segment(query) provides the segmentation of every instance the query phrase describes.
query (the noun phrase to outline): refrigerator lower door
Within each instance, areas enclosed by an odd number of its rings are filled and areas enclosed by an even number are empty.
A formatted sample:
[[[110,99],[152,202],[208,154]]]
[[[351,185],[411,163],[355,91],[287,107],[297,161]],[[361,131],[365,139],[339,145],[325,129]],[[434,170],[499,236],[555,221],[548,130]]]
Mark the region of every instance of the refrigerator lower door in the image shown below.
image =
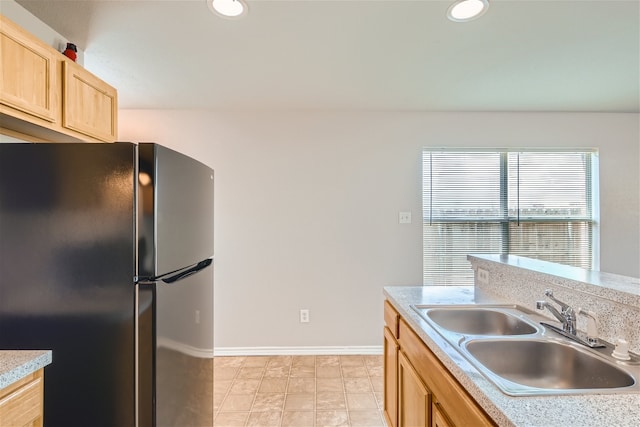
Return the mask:
[[[190,307],[198,304],[196,300],[203,298],[212,298],[213,269],[209,268],[172,285],[161,283],[157,283],[157,312],[158,326],[170,331],[171,318],[182,306],[184,314],[195,325],[188,331],[181,331],[179,340],[159,330],[156,348],[156,406],[157,426],[213,426],[213,359],[211,350],[197,343],[207,341],[209,328],[204,325],[210,315],[204,312],[192,313]]]
[[[155,314],[155,285],[138,285],[137,289],[138,311],[137,351],[138,355],[138,385],[137,389],[138,415],[138,427],[151,427],[156,425],[156,414],[155,407],[156,403],[155,394],[155,380],[156,360],[155,353],[156,347]]]

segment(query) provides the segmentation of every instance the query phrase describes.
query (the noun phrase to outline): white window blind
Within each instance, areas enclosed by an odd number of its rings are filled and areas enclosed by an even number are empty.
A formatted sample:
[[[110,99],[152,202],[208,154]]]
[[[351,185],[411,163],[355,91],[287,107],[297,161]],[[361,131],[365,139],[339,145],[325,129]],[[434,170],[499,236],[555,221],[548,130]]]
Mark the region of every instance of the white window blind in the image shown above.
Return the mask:
[[[424,150],[423,155],[423,225],[424,284],[472,284],[473,273],[465,256],[470,253],[514,254],[587,268],[592,268],[593,252],[593,232],[592,187],[593,151],[528,151],[484,150],[476,151]]]

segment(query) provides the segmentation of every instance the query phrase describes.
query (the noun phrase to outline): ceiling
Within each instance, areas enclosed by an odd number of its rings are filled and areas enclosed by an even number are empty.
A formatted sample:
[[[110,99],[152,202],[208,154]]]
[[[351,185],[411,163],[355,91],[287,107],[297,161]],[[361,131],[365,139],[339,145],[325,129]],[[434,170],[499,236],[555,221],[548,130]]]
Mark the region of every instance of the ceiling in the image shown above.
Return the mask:
[[[640,0],[491,0],[490,10],[479,19],[465,23],[454,23],[444,17],[452,0],[296,0],[292,1],[248,0],[249,14],[239,20],[223,19],[210,12],[205,0],[81,0],[16,0],[23,7],[85,51],[85,67],[119,89],[119,108],[266,110],[485,111],[573,111],[640,112]]]

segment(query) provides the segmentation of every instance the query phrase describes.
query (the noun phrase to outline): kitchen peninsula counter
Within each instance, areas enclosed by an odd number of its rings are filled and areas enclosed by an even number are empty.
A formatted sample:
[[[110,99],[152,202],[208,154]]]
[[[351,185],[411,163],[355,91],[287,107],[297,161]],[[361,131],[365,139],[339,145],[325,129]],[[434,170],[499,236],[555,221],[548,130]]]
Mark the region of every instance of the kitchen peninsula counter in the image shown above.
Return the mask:
[[[52,352],[49,350],[0,350],[0,389],[3,389],[27,376],[52,363]]]
[[[384,294],[387,299],[426,345],[491,418],[500,426],[546,426],[553,425],[576,426],[600,426],[605,425],[628,426],[637,426],[640,422],[640,393],[563,395],[545,396],[526,396],[514,397],[504,394],[472,365],[447,341],[412,309],[411,305],[420,304],[431,305],[511,303],[494,294],[488,294],[473,286],[390,286],[384,288]]]

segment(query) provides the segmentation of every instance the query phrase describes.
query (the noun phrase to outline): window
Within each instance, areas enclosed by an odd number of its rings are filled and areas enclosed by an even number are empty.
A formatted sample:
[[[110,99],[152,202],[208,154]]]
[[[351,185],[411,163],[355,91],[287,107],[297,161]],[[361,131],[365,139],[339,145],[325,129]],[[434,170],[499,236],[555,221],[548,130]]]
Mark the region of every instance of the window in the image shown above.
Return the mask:
[[[513,254],[591,269],[594,265],[594,246],[597,211],[594,197],[597,193],[597,158],[593,150],[522,151],[496,150],[424,150],[423,155],[423,236],[424,284],[473,284],[473,273],[466,258],[467,253]]]

